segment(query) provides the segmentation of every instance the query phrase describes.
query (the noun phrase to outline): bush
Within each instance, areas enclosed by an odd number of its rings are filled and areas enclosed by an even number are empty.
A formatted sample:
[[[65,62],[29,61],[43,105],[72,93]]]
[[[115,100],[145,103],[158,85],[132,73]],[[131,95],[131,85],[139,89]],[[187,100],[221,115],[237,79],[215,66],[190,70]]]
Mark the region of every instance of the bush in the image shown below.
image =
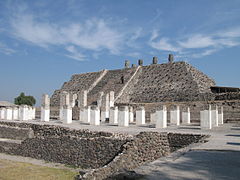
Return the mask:
[[[22,92],[19,96],[14,99],[14,102],[16,105],[20,105],[25,104],[23,105],[28,105],[32,106],[36,104],[36,101],[34,97],[32,96],[24,96],[26,95]]]

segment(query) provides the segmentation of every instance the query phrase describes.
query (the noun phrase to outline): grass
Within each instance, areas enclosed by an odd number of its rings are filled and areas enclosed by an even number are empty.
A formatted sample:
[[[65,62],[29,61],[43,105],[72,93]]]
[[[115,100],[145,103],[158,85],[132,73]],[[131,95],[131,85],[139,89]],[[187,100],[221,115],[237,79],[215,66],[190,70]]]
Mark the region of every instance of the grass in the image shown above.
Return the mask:
[[[17,162],[6,160],[4,160],[0,159],[0,180],[14,180],[18,179],[19,180],[73,180],[77,172],[69,171],[71,170],[53,168],[35,165],[29,163]]]

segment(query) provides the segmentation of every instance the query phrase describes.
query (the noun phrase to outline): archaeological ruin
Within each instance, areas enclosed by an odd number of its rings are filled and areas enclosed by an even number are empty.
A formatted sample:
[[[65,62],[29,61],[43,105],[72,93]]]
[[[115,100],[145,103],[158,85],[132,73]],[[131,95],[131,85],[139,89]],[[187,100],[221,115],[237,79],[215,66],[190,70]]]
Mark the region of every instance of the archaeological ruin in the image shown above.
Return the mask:
[[[60,89],[54,91],[52,96],[43,93],[41,107],[32,107],[24,105],[18,106],[0,106],[0,138],[5,139],[0,141],[0,152],[10,154],[42,159],[51,162],[61,163],[82,168],[83,172],[76,179],[106,179],[123,171],[130,170],[169,154],[190,144],[204,142],[210,135],[212,131],[222,127],[225,123],[240,122],[240,88],[216,86],[215,81],[185,61],[174,61],[174,56],[170,54],[167,63],[158,64],[158,57],[153,57],[152,64],[146,66],[141,58],[137,64],[130,67],[130,62],[126,60],[124,68],[115,70],[107,70],[73,75],[69,81],[64,83]]]

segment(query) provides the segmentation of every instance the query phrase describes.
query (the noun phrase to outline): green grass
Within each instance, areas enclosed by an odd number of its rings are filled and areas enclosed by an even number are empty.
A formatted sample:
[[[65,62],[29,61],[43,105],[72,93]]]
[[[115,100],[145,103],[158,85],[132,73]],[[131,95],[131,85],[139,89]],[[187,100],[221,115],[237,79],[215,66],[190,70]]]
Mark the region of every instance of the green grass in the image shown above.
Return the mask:
[[[4,160],[0,159],[0,180],[50,180],[70,180],[74,179],[75,175],[77,175],[77,172],[69,171],[71,170],[53,168],[40,166],[31,164],[29,163],[17,162],[6,160]]]

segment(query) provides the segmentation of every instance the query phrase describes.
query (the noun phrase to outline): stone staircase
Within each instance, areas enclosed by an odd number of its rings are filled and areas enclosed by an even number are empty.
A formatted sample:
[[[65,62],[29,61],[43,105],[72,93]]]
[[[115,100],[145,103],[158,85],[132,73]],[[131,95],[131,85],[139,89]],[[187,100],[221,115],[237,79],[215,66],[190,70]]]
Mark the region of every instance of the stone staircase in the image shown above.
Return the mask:
[[[0,125],[0,153],[11,153],[11,149],[14,148],[18,147],[24,139],[33,137],[34,135],[32,130],[28,128],[24,128],[14,127],[4,125]]]

